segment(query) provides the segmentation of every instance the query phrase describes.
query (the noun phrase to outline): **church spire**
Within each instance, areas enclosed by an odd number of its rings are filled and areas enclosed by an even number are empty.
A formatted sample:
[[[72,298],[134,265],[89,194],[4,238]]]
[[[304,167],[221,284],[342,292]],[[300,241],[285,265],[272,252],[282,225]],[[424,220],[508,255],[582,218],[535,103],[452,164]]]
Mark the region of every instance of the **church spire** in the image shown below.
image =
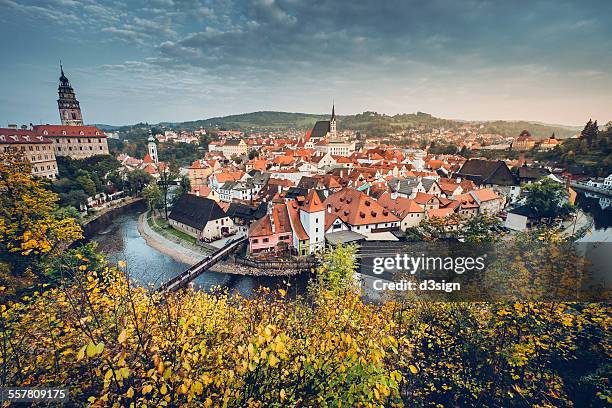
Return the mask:
[[[335,103],[333,103],[332,106],[332,112],[331,117],[329,123],[330,123],[329,128],[329,132],[333,138],[334,137],[336,136],[336,126],[335,107]]]

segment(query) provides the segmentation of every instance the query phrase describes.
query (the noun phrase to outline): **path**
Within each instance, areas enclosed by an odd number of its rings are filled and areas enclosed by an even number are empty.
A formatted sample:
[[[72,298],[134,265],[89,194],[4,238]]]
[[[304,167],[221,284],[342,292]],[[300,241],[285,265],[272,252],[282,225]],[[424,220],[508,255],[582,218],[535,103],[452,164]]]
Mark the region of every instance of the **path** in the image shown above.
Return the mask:
[[[171,257],[178,262],[194,265],[202,260],[206,255],[203,254],[184,247],[179,244],[168,239],[151,229],[146,218],[149,214],[149,211],[140,215],[138,221],[138,230],[141,236],[144,238],[148,245],[165,254]]]

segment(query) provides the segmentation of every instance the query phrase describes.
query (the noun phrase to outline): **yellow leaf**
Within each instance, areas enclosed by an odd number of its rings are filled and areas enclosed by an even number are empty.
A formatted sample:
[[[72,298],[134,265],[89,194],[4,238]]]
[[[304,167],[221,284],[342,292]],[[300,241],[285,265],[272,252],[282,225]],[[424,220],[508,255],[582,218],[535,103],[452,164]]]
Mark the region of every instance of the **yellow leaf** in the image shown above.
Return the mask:
[[[86,348],[87,355],[88,357],[92,357],[95,356],[96,352],[96,347],[93,342],[94,341],[90,341]]]
[[[95,353],[97,354],[101,354],[104,348],[104,344],[105,343],[101,342],[99,343],[98,343],[95,349]]]
[[[128,398],[132,398],[134,395],[134,391],[132,387],[130,387],[127,392],[126,394]]]
[[[167,392],[167,387],[164,383],[160,389],[160,393],[163,395],[165,395]]]
[[[77,355],[77,361],[79,361],[83,359],[85,355],[85,351],[87,346],[83,346],[79,351]]]
[[[119,334],[118,338],[118,342],[121,344],[125,343],[127,337],[127,333],[125,329]]]
[[[416,374],[418,371],[418,370],[414,365],[410,365],[409,368],[412,374]]]
[[[270,353],[268,362],[271,367],[273,367],[277,365],[279,361],[279,359],[272,353]]]
[[[126,265],[125,261],[121,260],[119,261],[118,262],[119,267],[124,268],[126,267]]]
[[[286,393],[284,389],[281,389],[280,392],[280,396],[281,402],[285,400],[286,398]]]
[[[279,288],[278,291],[282,297],[285,297],[286,295],[286,290],[285,290],[281,288]]]

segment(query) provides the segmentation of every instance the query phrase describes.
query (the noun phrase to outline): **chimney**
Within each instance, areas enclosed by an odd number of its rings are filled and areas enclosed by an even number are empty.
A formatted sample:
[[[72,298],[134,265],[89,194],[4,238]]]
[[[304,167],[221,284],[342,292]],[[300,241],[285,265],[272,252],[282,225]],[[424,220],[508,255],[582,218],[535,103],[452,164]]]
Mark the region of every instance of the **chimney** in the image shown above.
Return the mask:
[[[199,188],[197,189],[196,190],[196,196],[199,197],[200,196],[200,192]]]
[[[17,129],[17,125],[15,124],[8,124],[8,128],[11,129]]]

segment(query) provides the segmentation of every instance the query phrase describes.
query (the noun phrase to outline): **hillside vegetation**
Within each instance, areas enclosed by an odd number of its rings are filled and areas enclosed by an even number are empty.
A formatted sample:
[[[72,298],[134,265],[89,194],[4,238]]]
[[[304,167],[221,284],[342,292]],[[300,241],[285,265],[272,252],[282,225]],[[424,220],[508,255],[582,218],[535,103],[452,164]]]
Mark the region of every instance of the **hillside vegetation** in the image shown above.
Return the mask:
[[[522,121],[465,121],[437,118],[429,114],[421,112],[407,114],[387,115],[369,111],[358,114],[338,116],[338,126],[340,130],[349,129],[361,132],[368,135],[385,135],[412,129],[427,131],[435,128],[458,129],[467,125],[482,126],[479,133],[496,133],[506,136],[517,136],[523,129],[528,129],[535,138],[541,139],[549,137],[553,132],[560,138],[565,138],[575,135],[579,129],[575,128]],[[261,111],[193,121],[177,123],[163,122],[157,125],[175,129],[195,130],[201,128],[215,128],[251,131],[297,129],[307,130],[312,127],[317,120],[329,120],[329,114],[315,114]],[[128,132],[133,128],[142,128],[144,124],[138,124],[133,126],[113,127],[113,129],[123,132]]]

